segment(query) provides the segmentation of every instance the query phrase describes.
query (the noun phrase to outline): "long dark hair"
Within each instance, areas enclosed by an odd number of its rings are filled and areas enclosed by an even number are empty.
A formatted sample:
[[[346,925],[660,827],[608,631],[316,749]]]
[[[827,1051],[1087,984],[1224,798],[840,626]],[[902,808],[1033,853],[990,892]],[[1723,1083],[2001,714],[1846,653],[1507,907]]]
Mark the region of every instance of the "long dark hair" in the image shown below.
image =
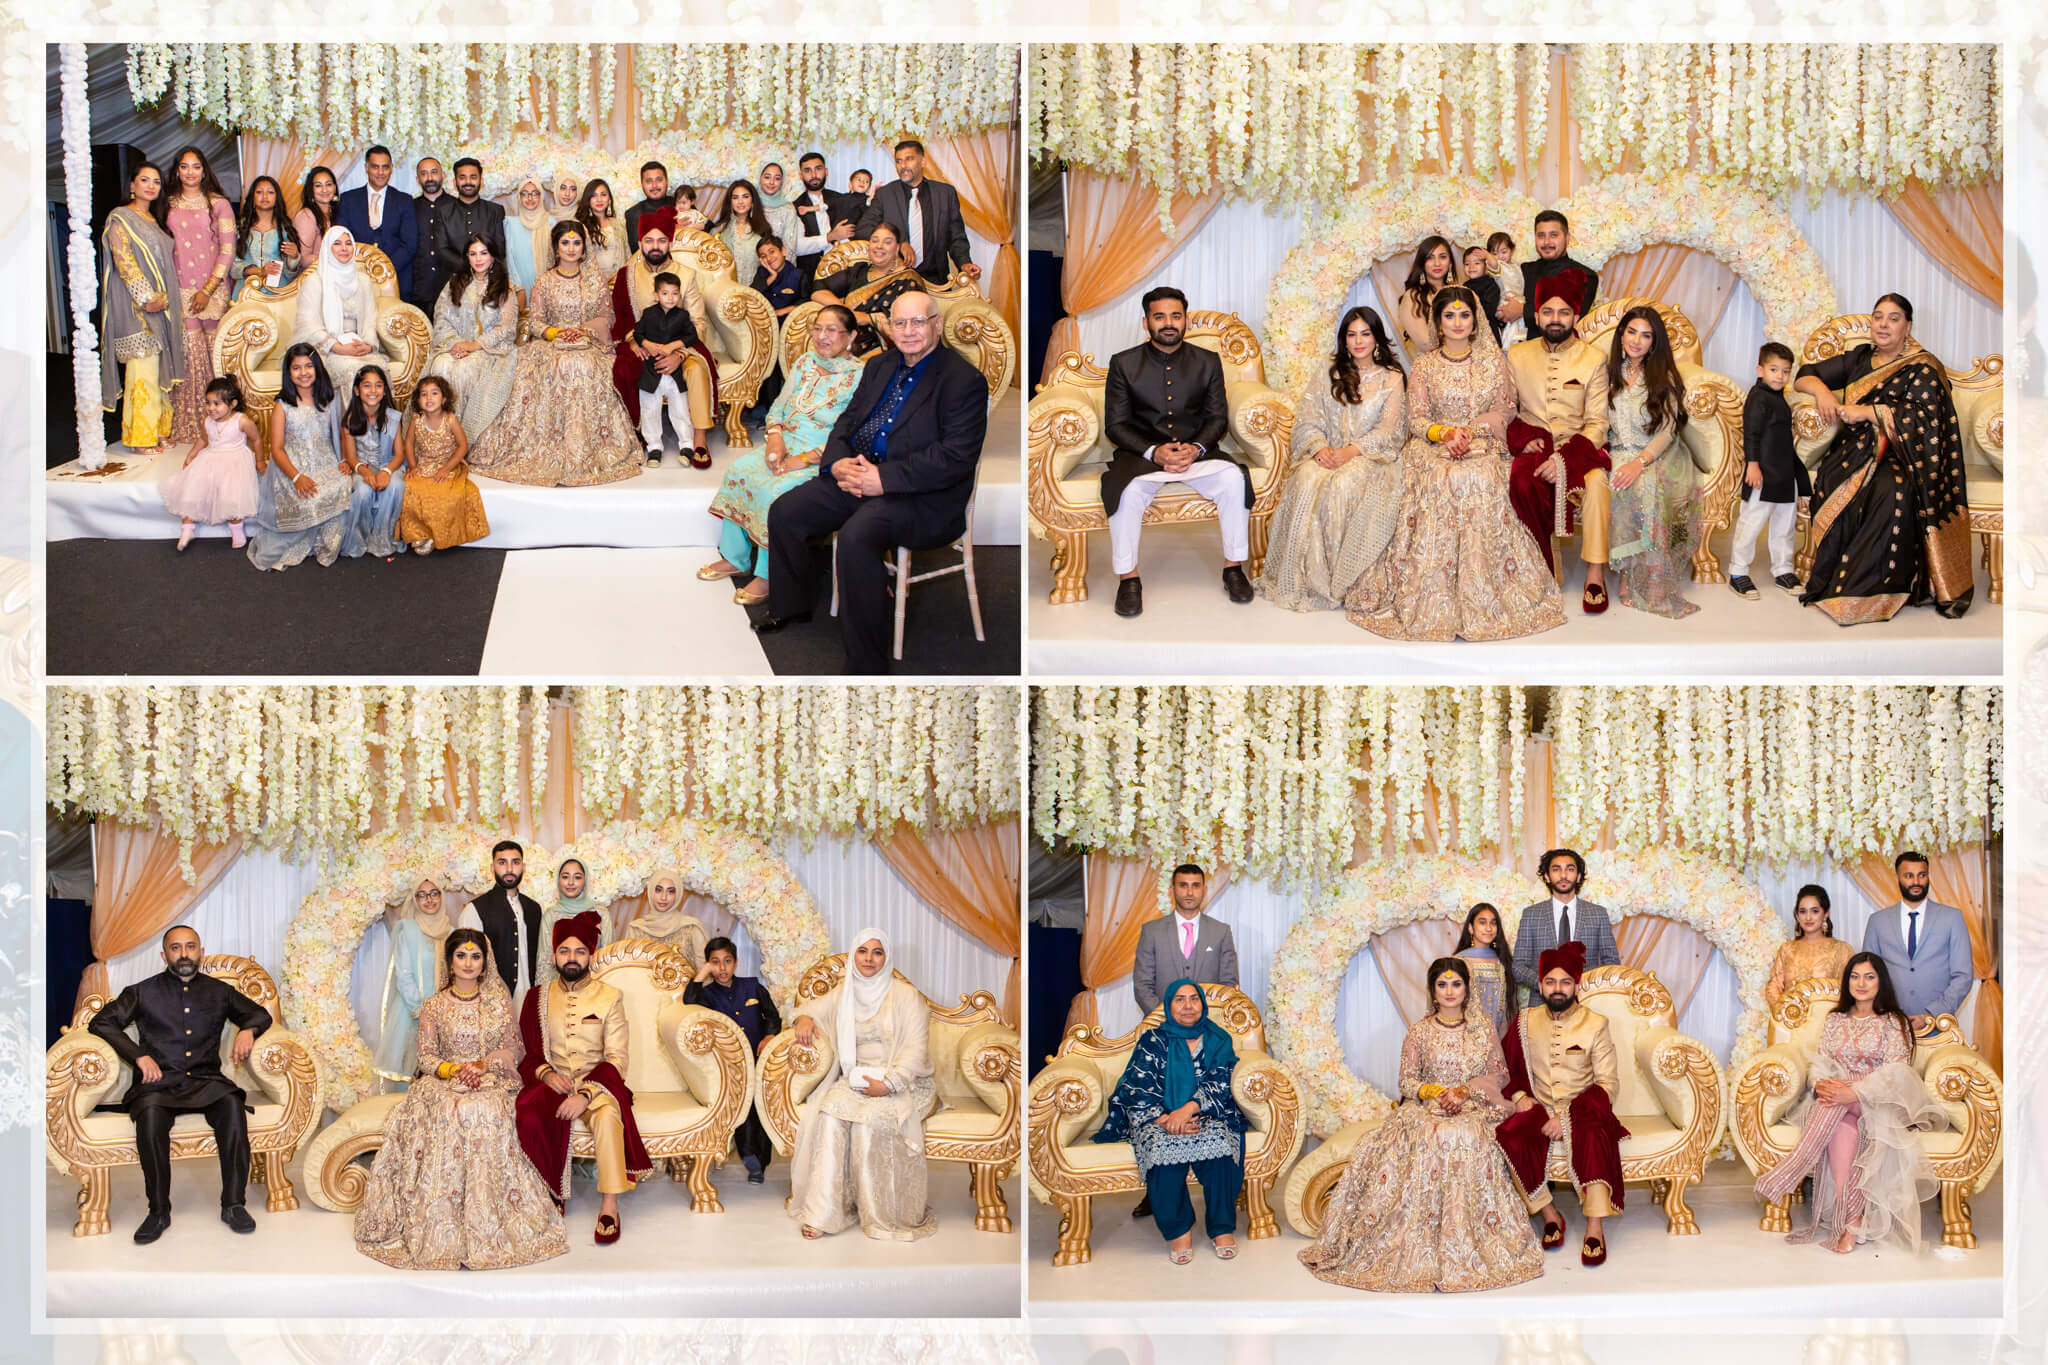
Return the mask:
[[[452,990],[453,976],[453,957],[458,948],[466,944],[476,946],[484,955],[486,972],[491,968],[491,955],[488,939],[480,929],[456,928],[447,935],[443,946],[444,970]]]
[[[1435,987],[1439,978],[1447,972],[1456,975],[1466,987],[1466,997],[1463,1003],[1467,1011],[1472,1006],[1470,969],[1462,959],[1451,956],[1435,959],[1429,966],[1426,977],[1426,1000],[1429,1014],[1437,1013],[1438,1004],[1435,994]]]
[[[607,195],[607,217],[617,220],[617,199],[607,181],[601,178],[594,178],[584,185],[572,218],[564,221],[572,221],[583,228],[587,248],[602,249],[608,244],[603,219],[599,218],[591,203],[593,194],[598,187],[603,187]],[[560,238],[551,233],[551,255]],[[554,232],[558,233],[561,225],[558,221]]]
[[[1851,1014],[1856,1006],[1849,989],[1850,974],[1860,964],[1870,964],[1877,974],[1878,988],[1873,1003],[1874,1013],[1896,1020],[1910,1052],[1915,1042],[1910,1020],[1899,1004],[1884,960],[1873,952],[1857,952],[1845,964],[1838,988],[1838,1001],[1832,1013]]]
[[[1674,434],[1683,428],[1687,420],[1684,397],[1685,389],[1663,319],[1654,305],[1641,304],[1628,309],[1615,329],[1607,365],[1610,409],[1623,388],[1623,370],[1626,359],[1624,335],[1630,323],[1639,319],[1646,321],[1652,335],[1651,348],[1642,360],[1642,377],[1646,387],[1646,403],[1649,419],[1648,430],[1652,435],[1669,427]]]
[[[1455,284],[1458,265],[1458,255],[1454,244],[1441,235],[1432,235],[1422,242],[1415,253],[1404,286],[1404,295],[1412,301],[1417,313],[1429,314],[1431,303],[1428,280],[1425,267],[1429,257],[1439,246],[1445,250],[1448,260],[1445,281],[1446,286]]]
[[[323,209],[316,200],[314,189],[317,178],[324,174],[336,184],[336,199],[331,203],[338,203],[339,193],[338,176],[326,165],[316,165],[309,170],[303,184],[301,195],[301,207],[310,211],[316,222],[316,238],[324,238],[325,233],[335,225],[332,209]]]
[[[394,411],[389,377],[380,365],[370,364],[364,366],[358,371],[352,384],[350,399],[343,416],[344,429],[352,436],[361,437],[373,429],[381,430],[388,415]],[[384,383],[384,394],[377,402],[374,419],[361,398],[360,387],[364,377],[374,374]]]
[[[176,167],[189,154],[197,158],[201,168],[200,189],[207,200],[209,210],[214,200],[229,200],[227,195],[204,153],[198,146],[189,144],[177,152],[171,160],[173,181],[178,190],[182,192],[182,181],[177,179]],[[169,199],[168,192],[163,198]]]
[[[336,396],[331,378],[316,348],[309,342],[299,342],[291,345],[285,353],[280,370],[280,385],[277,402],[297,407],[297,389],[291,378],[291,366],[296,357],[303,355],[310,359],[314,368],[312,391],[316,410],[323,411],[332,404]]]
[[[1382,322],[1375,310],[1362,304],[1348,310],[1340,320],[1334,352],[1329,371],[1332,395],[1340,404],[1353,405],[1360,401],[1360,376],[1357,364],[1349,350],[1346,338],[1354,320],[1364,320],[1373,339],[1371,359],[1376,366],[1405,375]]]
[[[499,306],[510,296],[511,288],[508,269],[502,255],[492,248],[488,240],[473,232],[463,246],[464,269],[450,275],[446,288],[450,303],[459,308],[468,283],[474,278],[474,272],[468,266],[469,251],[474,245],[483,244],[491,257],[491,265],[486,277],[482,302],[486,306]]]
[[[168,205],[171,183],[160,166],[146,158],[136,166],[130,175],[127,188],[132,201],[134,195],[133,183],[145,169],[155,171],[159,179],[159,192],[148,208],[149,215],[159,228],[168,233]]]
[[[1496,907],[1486,902],[1479,902],[1472,906],[1465,919],[1454,953],[1460,953],[1476,945],[1473,927],[1479,914],[1485,912],[1493,914],[1496,922],[1496,934],[1492,949],[1501,965],[1505,981],[1513,982],[1513,963],[1511,946],[1506,932],[1504,919]]]
[[[1797,912],[1798,902],[1810,896],[1816,899],[1824,914],[1822,937],[1833,938],[1830,897],[1825,888],[1817,884],[1806,884],[1799,889],[1795,899],[1794,938],[1803,937],[1803,932],[1798,925]]]
[[[721,202],[717,218],[708,223],[706,230],[714,235],[726,228],[732,219],[732,203],[734,194],[741,189],[746,190],[751,198],[747,219],[748,227],[756,235],[765,237],[773,234],[773,227],[767,219],[760,190],[750,181],[743,178],[734,181],[728,186]]]
[[[259,210],[254,201],[255,191],[266,183],[273,189],[274,201],[271,210],[271,228],[280,234],[280,247],[285,239],[284,234],[293,230],[289,225],[283,191],[278,181],[266,174],[257,176],[246,188],[244,198],[237,215],[236,257],[240,259],[247,255],[250,236],[256,229]]]
[[[1453,302],[1464,302],[1473,314],[1473,327],[1472,340],[1475,345],[1481,328],[1487,325],[1483,308],[1475,291],[1465,285],[1449,285],[1437,291],[1430,304],[1430,317],[1432,329],[1440,345],[1442,340],[1441,320],[1444,312]]]

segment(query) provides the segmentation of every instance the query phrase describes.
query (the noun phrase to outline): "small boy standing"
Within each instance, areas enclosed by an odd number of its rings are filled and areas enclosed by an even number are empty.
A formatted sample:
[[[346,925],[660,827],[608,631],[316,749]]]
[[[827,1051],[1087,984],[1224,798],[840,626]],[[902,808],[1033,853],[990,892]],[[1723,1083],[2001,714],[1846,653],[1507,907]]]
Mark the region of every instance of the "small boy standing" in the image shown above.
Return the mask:
[[[705,433],[692,431],[683,390],[679,384],[681,366],[672,373],[662,373],[657,362],[662,358],[694,347],[700,339],[686,308],[681,306],[681,280],[675,273],[664,271],[654,276],[655,300],[637,320],[632,336],[646,352],[639,384],[641,394],[640,427],[649,466],[660,466],[663,453],[663,411],[666,407],[676,432],[691,432],[701,447]]]
[[[1799,497],[1812,495],[1810,476],[1794,447],[1791,410],[1784,392],[1793,375],[1794,357],[1787,345],[1772,341],[1760,347],[1756,382],[1744,400],[1743,435],[1746,464],[1741,505],[1733,535],[1729,567],[1729,586],[1737,595],[1754,600],[1760,595],[1749,574],[1759,532],[1768,526],[1768,547],[1775,584],[1790,593],[1802,587],[1793,573],[1793,536]]]

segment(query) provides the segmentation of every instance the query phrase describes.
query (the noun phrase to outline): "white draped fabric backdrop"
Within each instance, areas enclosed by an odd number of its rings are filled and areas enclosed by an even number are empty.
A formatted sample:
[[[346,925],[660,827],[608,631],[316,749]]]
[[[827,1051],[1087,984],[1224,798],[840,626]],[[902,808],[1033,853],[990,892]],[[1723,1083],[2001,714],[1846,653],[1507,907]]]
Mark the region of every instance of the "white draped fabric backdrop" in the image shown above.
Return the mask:
[[[1967,368],[1972,358],[2004,351],[2001,311],[1965,286],[1926,254],[1877,199],[1829,191],[1811,208],[1803,192],[1793,193],[1788,211],[1826,267],[1841,313],[1863,312],[1888,290],[1902,293],[1915,304],[1915,336],[1951,367]],[[1163,265],[1121,297],[1078,318],[1081,349],[1105,364],[1111,354],[1144,340],[1139,301],[1148,288],[1170,283],[1187,294],[1191,308],[1234,312],[1263,337],[1270,282],[1302,235],[1301,214],[1235,200],[1219,206]],[[1783,341],[1798,354],[1805,337],[1765,338],[1762,309],[1738,279],[1717,325],[1703,346],[1704,365],[1746,389],[1754,380],[1757,348],[1767,339]],[[1361,303],[1374,307],[1391,325],[1393,300],[1380,297],[1370,275],[1360,277],[1341,306],[1330,309],[1330,335],[1345,309]],[[1532,253],[1529,223],[1498,224],[1516,238],[1519,258]]]
[[[1398,1094],[1399,1058],[1406,1027],[1374,962],[1371,948],[1363,945],[1345,973],[1338,999],[1338,1032],[1350,1068],[1385,1094]],[[1230,926],[1238,953],[1242,989],[1265,1011],[1271,962],[1293,924],[1307,908],[1311,899],[1299,891],[1283,891],[1267,883],[1234,878],[1208,912]],[[1877,910],[1843,870],[1814,860],[1756,876],[1759,891],[1792,933],[1791,909],[1802,884],[1817,883],[1829,891],[1835,936],[1860,948],[1866,921]],[[1724,1065],[1733,1047],[1740,1011],[1737,976],[1724,957],[1716,950],[1678,1024],[1681,1031],[1702,1041]],[[1140,1020],[1127,975],[1095,991],[1103,1029],[1114,1036],[1136,1027]],[[1598,853],[1590,856],[1586,899],[1602,904]],[[1536,902],[1543,889],[1532,879],[1525,904]],[[1959,1017],[1972,1018],[1973,1010],[1967,1002]]]
[[[811,896],[825,922],[833,951],[845,951],[852,935],[865,926],[883,929],[893,947],[893,965],[943,1008],[957,1005],[962,994],[984,989],[1001,998],[1011,961],[988,949],[924,904],[868,841],[820,836],[808,851],[794,838],[779,849]],[[290,860],[262,849],[246,852],[182,919],[197,931],[207,952],[251,955],[281,983],[284,941],[292,918],[321,881],[317,864]],[[352,990],[357,1019],[372,1046],[381,1026],[381,1007],[390,954],[388,934],[381,920],[367,933],[357,958]],[[154,941],[109,962],[110,987],[115,992],[162,969],[160,949]],[[743,928],[718,911],[707,921],[734,939],[743,975],[757,973],[761,957]],[[553,900],[553,888],[528,881],[521,889],[545,906]],[[705,902],[700,899],[690,908],[702,918]]]

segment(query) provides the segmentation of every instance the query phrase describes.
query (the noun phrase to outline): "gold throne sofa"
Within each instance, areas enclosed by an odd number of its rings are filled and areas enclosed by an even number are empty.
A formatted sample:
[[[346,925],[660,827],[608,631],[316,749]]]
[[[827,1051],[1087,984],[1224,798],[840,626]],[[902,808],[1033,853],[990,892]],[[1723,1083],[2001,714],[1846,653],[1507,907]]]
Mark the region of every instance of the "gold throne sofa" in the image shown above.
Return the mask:
[[[1918,1135],[1938,1180],[1944,1244],[1965,1249],[1976,1247],[1969,1199],[1984,1189],[2001,1167],[2003,1147],[2002,1082],[1985,1058],[1965,1043],[1953,1015],[1938,1016],[1933,1037],[1916,1045],[1911,1063],[1949,1114],[1950,1130]],[[1787,1157],[1797,1145],[1801,1129],[1784,1118],[1807,1091],[1809,1065],[1818,1048],[1825,1019],[1839,999],[1839,982],[1809,979],[1792,985],[1771,1012],[1770,1046],[1730,1079],[1732,1136],[1738,1152],[1753,1174],[1761,1176]],[[1789,1198],[1766,1204],[1759,1226],[1768,1232],[1789,1232]]]
[[[627,938],[602,947],[593,959],[592,974],[623,992],[629,1033],[626,1082],[634,1095],[633,1113],[651,1159],[668,1164],[673,1180],[687,1180],[693,1213],[723,1212],[711,1177],[711,1167],[724,1160],[751,1097],[754,1076],[751,1045],[736,1022],[714,1010],[682,1003],[682,993],[697,970],[680,950],[647,938]],[[362,1099],[321,1132],[307,1148],[303,1171],[314,1203],[336,1212],[353,1212],[362,1202],[368,1174],[363,1158],[382,1148],[384,1123],[403,1096],[395,1092]],[[595,1158],[593,1139],[581,1118],[572,1127],[571,1155],[581,1159]]]
[[[1674,1001],[1654,974],[1622,965],[1590,969],[1580,983],[1579,1000],[1607,1020],[1617,1054],[1620,1094],[1613,1104],[1616,1116],[1630,1134],[1620,1145],[1624,1183],[1648,1182],[1667,1215],[1667,1232],[1674,1235],[1698,1234],[1696,1218],[1684,1199],[1685,1186],[1701,1181],[1708,1157],[1724,1131],[1722,1071],[1705,1045],[1676,1031]],[[1329,1198],[1358,1142],[1378,1127],[1384,1116],[1345,1126],[1296,1166],[1288,1184],[1285,1203],[1291,1225],[1308,1238],[1319,1234]],[[1552,1142],[1547,1175],[1552,1182],[1569,1182],[1565,1145],[1561,1138]]]
[[[1088,534],[1108,531],[1100,496],[1100,477],[1112,453],[1102,431],[1107,370],[1096,365],[1093,356],[1070,351],[1062,354],[1027,408],[1027,500],[1033,534],[1052,540],[1055,583],[1047,601],[1054,606],[1087,600]],[[1290,401],[1266,383],[1261,347],[1249,326],[1232,313],[1198,310],[1188,313],[1186,341],[1218,353],[1223,362],[1231,450],[1250,466],[1252,483],[1247,574],[1256,580],[1263,565],[1271,515],[1277,506],[1286,473],[1294,415]],[[1214,520],[1215,505],[1184,485],[1169,485],[1147,510],[1144,525]]]
[[[1030,1101],[1030,1185],[1034,1196],[1058,1209],[1062,1227],[1052,1264],[1062,1267],[1091,1260],[1092,1197],[1144,1189],[1130,1143],[1095,1143],[1092,1138],[1107,1117],[1108,1102],[1143,1032],[1163,1020],[1163,1007],[1155,1008],[1135,1030],[1112,1039],[1091,1025],[1074,1025],[1063,1040],[1057,1058],[1033,1079]],[[1238,1055],[1231,1091],[1246,1119],[1243,1198],[1252,1240],[1278,1236],[1278,1227],[1267,1197],[1280,1173],[1298,1154],[1305,1134],[1298,1086],[1290,1070],[1267,1053],[1262,1017],[1255,1003],[1237,987],[1203,984],[1212,1019],[1230,1033]]]
[[[943,342],[979,369],[988,386],[991,407],[1015,377],[1016,339],[998,310],[981,296],[977,283],[962,273],[955,272],[944,285],[925,285],[939,306]],[[785,376],[810,345],[811,326],[822,305],[807,299],[791,311],[783,321],[778,355]],[[821,257],[816,277],[820,280],[865,260],[865,242],[853,240],[832,244]]]
[[[1699,583],[1725,582],[1725,574],[1711,547],[1712,535],[1732,527],[1743,474],[1742,409],[1748,387],[1703,367],[1698,330],[1680,309],[1650,299],[1630,297],[1604,301],[1596,305],[1577,325],[1577,333],[1604,356],[1610,352],[1620,319],[1634,306],[1656,306],[1670,339],[1683,383],[1688,421],[1678,436],[1678,447],[1663,458],[1685,458],[1694,470],[1700,518],[1699,540],[1692,558],[1692,577]]]
[[[307,269],[275,291],[249,288],[224,313],[215,336],[213,362],[217,374],[233,377],[241,387],[250,416],[264,427],[280,387],[282,358],[291,341],[300,290],[316,286],[317,266]],[[399,286],[389,257],[375,246],[358,244],[355,260],[373,283],[378,297],[376,331],[383,345],[394,404],[407,403],[430,358],[432,323],[430,315],[399,298]]]
[[[1944,359],[1958,416],[1964,461],[1969,528],[1982,542],[1982,559],[1989,581],[1988,600],[1995,605],[2003,599],[2003,355],[1974,358],[1969,369],[1950,368]],[[1870,341],[1870,314],[1862,313],[1835,317],[1808,337],[1800,355],[1802,364],[1828,359]],[[1793,392],[1789,385],[1785,394],[1793,409],[1796,453],[1812,469],[1816,469],[1839,429],[1839,423],[1823,422],[1808,395]],[[1810,534],[1811,507],[1802,506],[1797,529],[1797,570],[1803,581],[1810,569],[1813,550]],[[1908,351],[1924,350],[1916,340]]]
[[[720,398],[726,409],[724,425],[730,448],[747,448],[753,443],[743,424],[744,411],[754,403],[775,362],[775,315],[765,296],[740,281],[730,250],[721,239],[699,230],[684,230],[675,236],[674,258],[694,271],[714,334],[703,339],[716,365]],[[747,279],[752,279],[753,265],[748,264]]]
[[[87,1025],[111,1001],[95,993],[81,1002],[73,1022],[46,1054],[46,1149],[49,1163],[81,1181],[74,1237],[109,1233],[108,1212],[112,1171],[119,1166],[139,1166],[132,1121],[125,1113],[93,1113],[97,1105],[118,1102],[130,1083],[130,1069],[112,1047],[89,1032]],[[222,979],[271,1012],[274,1025],[257,1039],[247,1063],[237,1067],[229,1059],[235,1029],[230,1024],[220,1039],[223,1073],[247,1091],[253,1108],[248,1120],[252,1176],[266,1187],[269,1212],[295,1210],[299,1204],[286,1168],[321,1116],[319,1069],[311,1050],[281,1022],[278,992],[268,973],[250,957],[210,953],[201,964],[206,974]],[[216,1142],[202,1114],[179,1115],[171,1128],[171,1159],[216,1156]]]
[[[1014,1230],[1000,1185],[1014,1169],[1022,1146],[1021,1116],[1022,1054],[1019,1033],[1003,1021],[992,993],[977,990],[953,1010],[944,1010],[925,996],[931,1015],[928,1046],[937,1092],[937,1106],[924,1122],[927,1160],[960,1162],[971,1166],[977,1230],[1004,1233]],[[787,1027],[763,1048],[758,1065],[758,1112],[776,1150],[788,1158],[795,1150],[801,1106],[834,1066],[834,1044],[829,1034],[819,1030],[810,1049],[796,1046],[794,1032]],[[793,1000],[781,1012],[792,1021],[804,1004],[821,998],[839,984],[847,967],[844,953],[824,957],[801,976]],[[913,985],[899,971],[894,978]]]

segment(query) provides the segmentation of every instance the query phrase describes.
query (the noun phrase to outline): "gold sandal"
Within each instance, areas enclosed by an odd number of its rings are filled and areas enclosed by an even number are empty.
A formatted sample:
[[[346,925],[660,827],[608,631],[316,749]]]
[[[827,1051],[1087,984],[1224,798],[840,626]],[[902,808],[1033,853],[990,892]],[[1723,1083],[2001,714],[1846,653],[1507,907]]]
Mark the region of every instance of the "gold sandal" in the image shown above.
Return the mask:
[[[731,567],[720,571],[718,564],[726,562],[721,560],[705,566],[696,571],[696,577],[702,581],[712,582],[725,580],[740,576],[744,571]]]

